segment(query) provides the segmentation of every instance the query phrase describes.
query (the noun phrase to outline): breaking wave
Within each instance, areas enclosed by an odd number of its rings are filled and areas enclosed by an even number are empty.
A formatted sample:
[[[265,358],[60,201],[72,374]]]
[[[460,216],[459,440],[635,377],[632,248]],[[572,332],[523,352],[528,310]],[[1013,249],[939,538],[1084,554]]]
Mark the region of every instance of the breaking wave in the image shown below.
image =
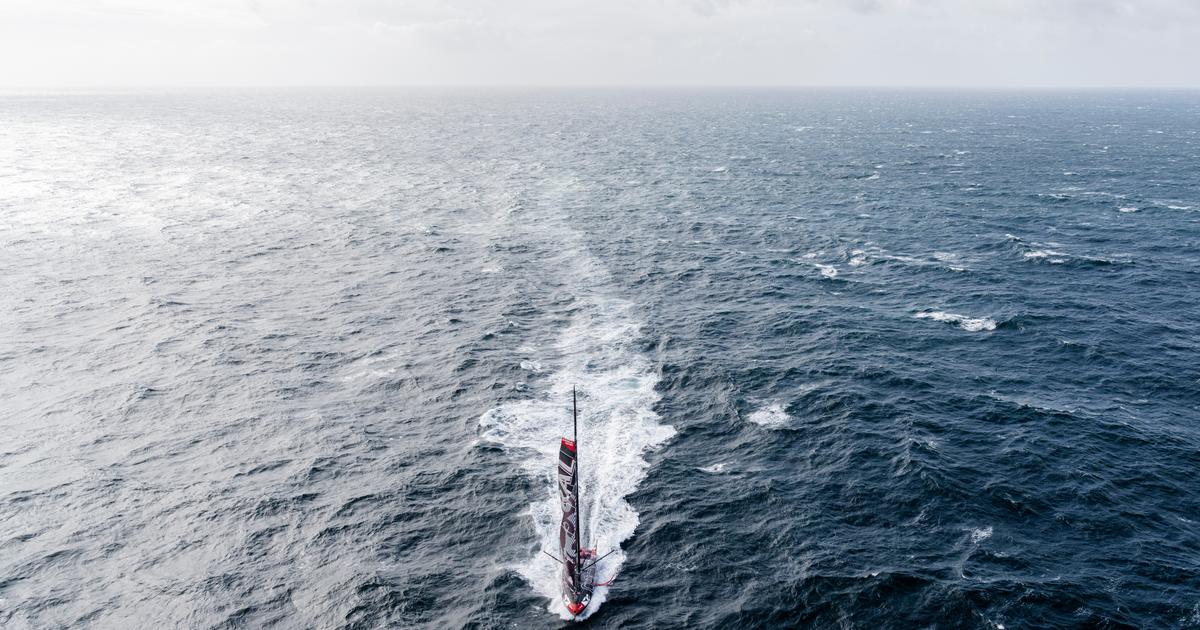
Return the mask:
[[[973,528],[969,530],[971,543],[976,544],[988,539],[993,535],[993,526],[987,526],[980,528]]]
[[[767,405],[756,410],[749,415],[747,419],[751,422],[769,428],[780,428],[788,425],[792,419],[790,415],[786,412],[781,403],[775,402]]]
[[[814,265],[819,269],[821,274],[824,278],[831,279],[836,278],[838,274],[837,268],[831,265],[819,264]]]
[[[974,332],[995,330],[997,326],[997,322],[990,318],[974,318],[958,314],[939,311],[921,312],[914,314],[914,317],[955,324],[960,328],[964,330]]]

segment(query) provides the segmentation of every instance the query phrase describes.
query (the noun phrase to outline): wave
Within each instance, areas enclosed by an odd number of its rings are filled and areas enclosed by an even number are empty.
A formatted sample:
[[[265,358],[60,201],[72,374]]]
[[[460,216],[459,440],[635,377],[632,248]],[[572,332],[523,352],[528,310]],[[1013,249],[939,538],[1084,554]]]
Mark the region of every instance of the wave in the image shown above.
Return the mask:
[[[585,541],[601,553],[616,550],[596,567],[600,580],[616,575],[625,559],[619,545],[633,534],[639,522],[638,514],[626,500],[645,477],[648,465],[643,455],[675,435],[673,427],[662,424],[653,409],[660,397],[656,390],[659,377],[650,362],[633,347],[641,326],[628,315],[633,305],[619,301],[595,302],[589,312],[581,315],[561,334],[554,352],[562,358],[547,379],[548,385],[537,398],[500,404],[479,418],[483,437],[523,456],[521,467],[544,488],[544,497],[528,506],[541,548],[557,555],[560,508],[555,477],[555,462],[560,436],[571,435],[571,387],[579,390],[579,422],[581,505]],[[547,609],[565,619],[570,619],[560,594],[559,565],[540,552],[515,569],[540,594],[551,600]],[[608,586],[598,586],[585,616],[593,614],[606,599]],[[539,361],[525,362],[530,366],[543,367]]]
[[[1133,264],[1133,258],[1126,254],[1114,253],[1108,257],[1064,251],[1069,246],[1056,242],[1038,242],[1026,241],[1019,237],[1009,234],[1005,234],[1009,249],[1012,253],[1020,253],[1022,258],[1028,262],[1055,265],[1065,265],[1073,267],[1093,267],[1123,264]],[[1123,212],[1136,212],[1137,207],[1130,210],[1122,209]]]
[[[835,266],[816,263],[813,264],[819,269],[822,276],[828,279],[836,278],[838,274],[838,271]]]
[[[1080,267],[1104,267],[1114,265],[1133,264],[1133,259],[1126,255],[1118,254],[1111,258],[1092,256],[1069,255],[1063,252],[1052,250],[1035,250],[1023,253],[1025,259],[1032,262],[1043,262],[1054,265],[1065,265]]]
[[[521,362],[519,365],[521,369],[534,373],[540,373],[544,371],[543,365],[537,361],[526,360]]]
[[[343,382],[349,382],[364,379],[379,379],[389,377],[397,372],[398,358],[390,354],[381,353],[379,354],[365,357],[346,365],[343,369],[350,373],[342,375],[339,380]],[[383,366],[377,365],[385,362],[389,364]]]
[[[973,528],[969,530],[971,543],[977,544],[991,537],[994,531],[992,525],[980,528]]]
[[[793,418],[786,412],[781,403],[773,402],[752,412],[747,418],[751,422],[769,428],[779,428],[789,425]]]
[[[990,318],[985,317],[979,318],[974,318],[958,314],[939,311],[934,311],[930,312],[917,312],[914,317],[925,319],[931,319],[936,321],[957,324],[960,329],[973,332],[996,330],[997,322]]]
[[[814,260],[819,256],[825,256],[825,251],[819,252],[811,252],[804,254],[801,258],[795,259],[795,262],[810,265],[814,267],[820,272],[821,276],[827,279],[835,279],[838,275],[838,270],[834,265],[824,264]]]
[[[1055,250],[1034,250],[1023,253],[1023,258],[1031,260],[1040,260],[1044,259],[1051,264],[1062,264],[1067,262],[1066,254]]]
[[[883,248],[868,242],[859,247],[849,251],[847,263],[852,267],[860,267],[878,264],[892,264],[909,265],[921,268],[931,269],[935,268],[958,272],[968,271],[968,267],[964,263],[961,254],[950,252],[938,251],[927,254],[909,255],[892,253]]]

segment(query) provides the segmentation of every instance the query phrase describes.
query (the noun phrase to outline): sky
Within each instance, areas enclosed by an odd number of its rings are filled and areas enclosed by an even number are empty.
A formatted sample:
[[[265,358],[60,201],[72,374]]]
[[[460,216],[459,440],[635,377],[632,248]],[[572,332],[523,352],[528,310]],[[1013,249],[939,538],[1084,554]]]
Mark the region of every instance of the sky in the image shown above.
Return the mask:
[[[0,87],[454,85],[607,85],[1037,87],[1200,87],[1200,0],[0,0]]]

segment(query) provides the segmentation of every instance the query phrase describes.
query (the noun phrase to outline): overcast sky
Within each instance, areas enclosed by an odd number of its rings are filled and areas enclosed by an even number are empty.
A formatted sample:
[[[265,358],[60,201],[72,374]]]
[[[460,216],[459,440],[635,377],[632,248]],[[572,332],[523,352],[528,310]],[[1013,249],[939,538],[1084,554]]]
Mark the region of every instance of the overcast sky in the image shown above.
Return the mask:
[[[1200,0],[0,0],[0,86],[289,85],[799,85],[1024,86],[1047,87],[1120,86],[1200,87]]]

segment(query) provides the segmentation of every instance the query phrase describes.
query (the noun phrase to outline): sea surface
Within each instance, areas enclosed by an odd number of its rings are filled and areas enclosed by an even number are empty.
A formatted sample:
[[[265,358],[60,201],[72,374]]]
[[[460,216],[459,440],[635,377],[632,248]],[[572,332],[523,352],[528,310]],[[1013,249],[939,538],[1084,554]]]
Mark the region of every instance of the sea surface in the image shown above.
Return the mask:
[[[579,388],[584,527],[605,580],[581,628],[1200,628],[1200,92],[994,92],[762,90],[441,90],[63,91],[0,94],[0,628],[556,628],[571,625],[557,594],[554,467],[557,437],[570,434],[570,388]]]

